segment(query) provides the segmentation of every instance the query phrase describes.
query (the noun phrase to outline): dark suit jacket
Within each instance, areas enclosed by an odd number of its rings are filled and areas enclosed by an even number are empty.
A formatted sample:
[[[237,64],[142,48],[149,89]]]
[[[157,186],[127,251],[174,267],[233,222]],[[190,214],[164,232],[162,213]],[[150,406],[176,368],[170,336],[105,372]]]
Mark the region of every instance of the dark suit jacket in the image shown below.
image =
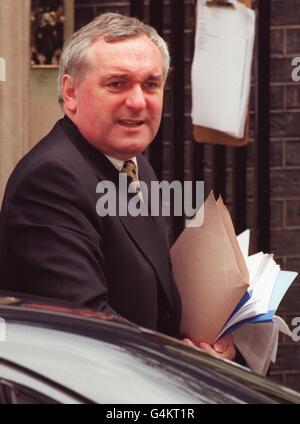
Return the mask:
[[[99,217],[95,208],[100,195],[96,193],[96,184],[102,180],[110,180],[118,184],[119,173],[104,155],[85,140],[71,121],[66,117],[56,123],[52,131],[31,150],[18,164],[8,182],[2,206],[0,224],[0,289],[32,294],[64,300],[71,303],[106,311],[115,311],[129,320],[143,326],[177,336],[180,318],[180,299],[171,272],[168,244],[164,223],[161,217],[117,217]],[[139,178],[147,184],[156,179],[154,172],[144,156],[138,154]]]

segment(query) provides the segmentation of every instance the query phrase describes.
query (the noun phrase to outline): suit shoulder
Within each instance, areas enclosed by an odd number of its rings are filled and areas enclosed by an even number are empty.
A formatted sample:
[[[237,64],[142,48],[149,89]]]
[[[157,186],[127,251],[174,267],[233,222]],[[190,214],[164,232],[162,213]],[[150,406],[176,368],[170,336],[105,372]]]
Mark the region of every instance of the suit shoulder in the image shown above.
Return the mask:
[[[58,122],[47,136],[39,142],[19,161],[9,178],[7,184],[4,197],[4,202],[12,197],[15,193],[30,187],[31,190],[42,184],[49,189],[62,189],[76,185],[77,189],[82,188],[90,173],[90,169],[84,158],[63,131]]]
[[[88,171],[88,165],[80,152],[67,136],[60,125],[60,121],[58,121],[50,132],[42,139],[27,153],[23,157],[18,163],[14,169],[8,181],[8,185],[15,184],[20,180],[27,177],[32,174],[38,172],[42,175],[43,170],[50,178],[50,169],[52,172],[56,169],[65,169],[66,172],[78,174],[85,169]]]
[[[19,162],[16,167],[14,171],[19,171],[26,168],[34,166],[36,164],[56,160],[61,160],[66,163],[72,163],[76,158],[81,156],[78,151],[74,145],[69,139],[65,133],[60,125],[60,121],[58,121],[50,132],[42,139],[27,153],[24,156]]]

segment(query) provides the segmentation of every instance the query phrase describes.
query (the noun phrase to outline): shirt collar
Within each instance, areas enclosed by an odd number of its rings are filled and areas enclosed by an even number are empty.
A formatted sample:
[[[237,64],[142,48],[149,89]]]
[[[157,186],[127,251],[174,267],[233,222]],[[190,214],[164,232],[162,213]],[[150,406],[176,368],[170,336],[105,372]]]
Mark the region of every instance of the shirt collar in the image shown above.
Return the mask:
[[[125,161],[117,159],[105,154],[105,155],[109,161],[113,164],[116,169],[120,172],[122,169]],[[136,166],[137,168],[137,160],[135,156],[130,158],[127,160],[132,160]]]

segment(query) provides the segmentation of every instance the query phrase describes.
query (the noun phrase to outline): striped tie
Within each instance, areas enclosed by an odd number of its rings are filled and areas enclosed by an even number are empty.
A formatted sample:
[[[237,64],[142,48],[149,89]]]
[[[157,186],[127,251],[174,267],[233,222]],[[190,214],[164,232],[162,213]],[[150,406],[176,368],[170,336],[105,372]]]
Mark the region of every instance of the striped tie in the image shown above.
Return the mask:
[[[135,163],[131,160],[126,160],[124,163],[122,168],[120,172],[128,174],[127,175],[128,180],[128,184],[129,184],[133,183],[134,187],[134,193],[139,195],[140,200],[144,201],[143,200],[142,192],[141,192],[138,179],[137,176],[137,167]]]
[[[137,175],[137,171],[135,163],[131,160],[126,160],[123,165],[121,172],[124,173],[126,173],[128,177],[129,183],[134,182],[132,181],[138,182]]]

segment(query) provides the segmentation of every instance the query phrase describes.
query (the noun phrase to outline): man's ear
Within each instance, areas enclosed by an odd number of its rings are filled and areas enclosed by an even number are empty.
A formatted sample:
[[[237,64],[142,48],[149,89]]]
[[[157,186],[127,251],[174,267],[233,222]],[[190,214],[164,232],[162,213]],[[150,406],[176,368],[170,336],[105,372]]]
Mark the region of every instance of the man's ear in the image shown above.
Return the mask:
[[[64,101],[64,106],[68,111],[72,113],[76,113],[77,107],[76,93],[76,89],[73,83],[73,81],[69,74],[64,74],[62,80],[62,84],[61,88],[62,94]]]

